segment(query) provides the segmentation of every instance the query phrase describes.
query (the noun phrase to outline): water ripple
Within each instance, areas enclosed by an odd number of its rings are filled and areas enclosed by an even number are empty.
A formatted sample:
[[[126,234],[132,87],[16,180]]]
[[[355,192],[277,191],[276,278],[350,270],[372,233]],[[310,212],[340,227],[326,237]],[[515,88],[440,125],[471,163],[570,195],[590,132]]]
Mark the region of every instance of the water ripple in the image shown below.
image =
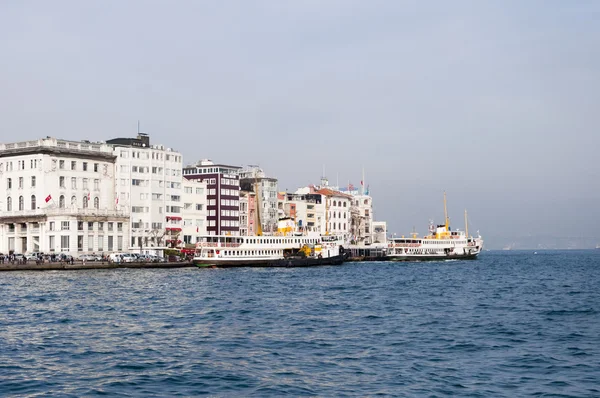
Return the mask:
[[[397,264],[383,263],[361,263],[310,269],[255,269],[101,270],[3,274],[0,284],[0,390],[3,396],[241,396],[460,396],[483,397],[537,395],[599,397],[600,331],[599,252],[545,252],[540,254],[485,252],[479,260],[470,262]]]

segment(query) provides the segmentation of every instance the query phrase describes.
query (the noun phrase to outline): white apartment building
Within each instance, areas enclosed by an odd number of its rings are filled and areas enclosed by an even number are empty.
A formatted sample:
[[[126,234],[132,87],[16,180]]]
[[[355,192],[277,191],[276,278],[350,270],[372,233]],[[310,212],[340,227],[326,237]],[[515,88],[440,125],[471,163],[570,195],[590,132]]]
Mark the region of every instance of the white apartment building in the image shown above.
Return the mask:
[[[325,206],[326,211],[325,230],[323,233],[341,235],[349,239],[351,228],[351,212],[352,196],[340,192],[329,188],[322,188],[316,191],[316,192],[324,196]]]
[[[383,244],[387,243],[387,223],[384,221],[373,221],[372,224],[373,230],[372,237],[373,241],[372,243],[374,244],[379,243]]]
[[[118,200],[118,210],[130,210],[130,224],[128,250],[146,253],[151,253],[166,246],[168,240],[181,240],[181,234],[183,226],[182,209],[183,205],[182,198],[183,193],[182,182],[182,154],[170,148],[166,148],[162,145],[151,145],[149,136],[140,132],[136,138],[119,138],[108,140],[107,144],[111,146],[116,157],[116,170],[114,182],[114,187]]]
[[[351,221],[351,228],[350,232],[351,236],[351,240],[360,245],[365,244],[372,244],[375,240],[373,236],[374,235],[373,226],[373,205],[371,196],[363,194],[357,194],[352,196]]]
[[[326,213],[324,196],[315,192],[309,188],[301,188],[295,193],[286,193],[282,201],[283,211],[286,217],[290,217],[295,222],[297,231],[325,233],[326,227]]]
[[[0,144],[0,186],[2,190],[0,196],[0,252],[4,254],[40,252],[51,254],[60,252],[74,256],[91,253],[97,254],[123,250],[129,239],[129,214],[127,209],[117,209],[114,182],[116,159],[111,147],[103,143],[75,142],[48,137],[43,139],[5,144]]]
[[[200,236],[207,235],[206,221],[207,215],[207,181],[197,179],[191,180],[183,178],[183,203],[182,216],[183,220],[182,229],[182,243],[186,245],[192,245],[196,243],[200,240]]]

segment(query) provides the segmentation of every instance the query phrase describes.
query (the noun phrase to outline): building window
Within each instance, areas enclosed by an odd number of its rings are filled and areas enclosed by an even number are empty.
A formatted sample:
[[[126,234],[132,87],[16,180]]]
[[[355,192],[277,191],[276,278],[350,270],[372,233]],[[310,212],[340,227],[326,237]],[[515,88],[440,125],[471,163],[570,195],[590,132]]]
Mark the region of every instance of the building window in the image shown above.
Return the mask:
[[[123,225],[124,224],[120,222],[118,223],[117,224],[117,230],[118,232],[122,232]]]
[[[76,207],[76,196],[72,196],[71,201],[71,205],[72,207]]]
[[[49,229],[50,231],[54,231],[55,229],[55,222],[51,221],[50,223],[49,221]]]
[[[87,162],[83,162],[83,171],[87,171],[88,167],[87,168],[88,164]]]
[[[31,197],[31,209],[34,210],[36,209],[36,197],[37,196],[33,195]]]
[[[60,160],[59,163],[59,169],[64,169],[65,167],[65,162],[64,160]]]
[[[61,236],[61,251],[69,251],[69,236]]]
[[[71,161],[71,170],[76,170],[76,161]]]
[[[70,228],[70,222],[68,221],[62,221],[61,224],[61,230],[69,230]]]
[[[31,187],[36,187],[36,178],[37,177],[33,176],[31,178]]]
[[[72,189],[76,189],[77,186],[76,181],[77,181],[76,177],[72,177],[71,179],[72,185]]]
[[[99,170],[99,165],[98,163],[94,163],[94,172],[98,172]]]
[[[65,188],[65,178],[66,177],[62,176],[60,177],[59,178],[59,187],[61,188]]]
[[[103,235],[99,235],[98,238],[98,251],[102,252],[104,249],[104,237]]]
[[[12,211],[12,199],[11,197],[7,197],[7,211]]]
[[[59,198],[59,208],[65,208],[65,199],[64,195],[61,195]]]
[[[12,180],[11,178],[7,178],[7,189],[11,189],[12,187]]]
[[[55,251],[55,236],[49,236],[49,249],[51,252]]]
[[[114,237],[112,236],[108,236],[108,245],[107,250],[109,251],[113,251],[113,241]]]
[[[24,210],[24,200],[23,196],[19,196],[19,210]]]
[[[100,188],[100,181],[99,179],[95,179],[94,182],[94,190],[98,191]]]
[[[99,209],[99,199],[100,198],[96,197],[94,199],[94,208]]]
[[[87,178],[83,178],[83,184],[82,188],[84,189],[88,189],[88,180]]]
[[[19,177],[19,187],[18,185],[19,189],[21,189],[23,188],[23,177]]]
[[[83,208],[88,208],[88,196],[86,195],[84,195],[83,200]]]
[[[93,230],[94,226],[94,222],[88,222],[88,230],[91,231]]]
[[[113,222],[108,222],[107,227],[108,225],[108,232],[112,232],[113,230]],[[110,240],[110,237],[109,238]]]
[[[77,239],[78,251],[83,251],[83,239],[84,239],[83,235],[78,235]]]
[[[117,249],[118,251],[122,251],[123,249],[123,238],[122,236],[118,236],[117,239]]]
[[[77,226],[78,231],[82,231],[83,229],[83,221],[78,221]]]

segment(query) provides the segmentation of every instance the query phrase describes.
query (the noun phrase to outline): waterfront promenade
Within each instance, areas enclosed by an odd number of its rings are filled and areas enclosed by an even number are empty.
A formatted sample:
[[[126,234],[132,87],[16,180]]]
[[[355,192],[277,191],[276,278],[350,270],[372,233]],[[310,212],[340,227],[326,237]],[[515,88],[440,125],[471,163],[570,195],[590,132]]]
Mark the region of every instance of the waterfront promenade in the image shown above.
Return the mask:
[[[75,261],[72,265],[68,262],[49,262],[37,264],[33,260],[25,263],[13,262],[0,264],[0,271],[34,271],[57,270],[79,270],[102,269],[133,268],[176,268],[195,267],[192,263],[187,261],[183,262],[177,262],[155,263],[150,262],[128,263],[116,263],[104,261],[92,262],[88,262],[84,263],[80,261]]]

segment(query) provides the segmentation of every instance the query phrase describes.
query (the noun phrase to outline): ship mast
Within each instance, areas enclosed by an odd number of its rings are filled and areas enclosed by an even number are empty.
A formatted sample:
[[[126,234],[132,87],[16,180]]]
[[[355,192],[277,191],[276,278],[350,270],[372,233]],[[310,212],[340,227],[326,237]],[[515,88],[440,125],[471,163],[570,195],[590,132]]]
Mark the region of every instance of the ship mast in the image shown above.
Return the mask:
[[[445,221],[445,225],[446,231],[449,231],[449,221],[447,209],[446,197],[446,193],[444,190],[444,205]]]
[[[468,239],[469,234],[468,236],[468,222],[467,215],[467,211],[465,208],[465,214],[464,212],[465,218],[465,234]]]

